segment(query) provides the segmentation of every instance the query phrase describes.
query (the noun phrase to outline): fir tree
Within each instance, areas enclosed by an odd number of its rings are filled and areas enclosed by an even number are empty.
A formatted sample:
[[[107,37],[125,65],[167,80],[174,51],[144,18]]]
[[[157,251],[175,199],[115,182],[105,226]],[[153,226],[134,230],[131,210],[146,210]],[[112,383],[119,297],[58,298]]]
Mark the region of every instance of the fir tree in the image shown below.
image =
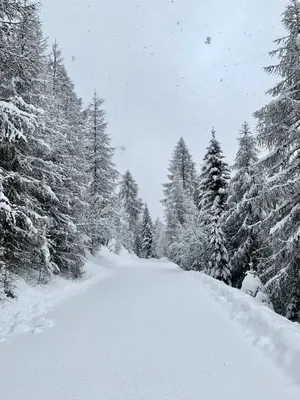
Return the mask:
[[[144,208],[142,221],[141,228],[141,257],[146,258],[151,258],[153,254],[152,252],[153,236],[153,227],[151,218],[147,205],[147,203]]]
[[[267,92],[273,97],[272,101],[254,114],[258,120],[258,142],[268,150],[268,155],[261,161],[262,167],[267,169],[269,175],[267,197],[269,204],[273,205],[266,220],[267,226],[271,235],[270,240],[272,248],[272,255],[264,261],[264,272],[262,277],[270,293],[276,311],[294,320],[300,320],[300,261],[299,254],[300,232],[299,226],[300,216],[300,186],[299,171],[300,167],[299,150],[299,137],[300,115],[298,111],[298,105],[300,98],[300,73],[299,64],[300,50],[299,46],[300,18],[300,11],[299,2],[295,0],[290,0],[282,17],[283,24],[287,31],[287,35],[275,41],[278,47],[269,54],[278,59],[278,63],[266,68],[267,73],[280,77],[280,81]]]
[[[217,279],[231,285],[231,267],[229,261],[221,222],[227,201],[228,193],[229,170],[228,165],[223,161],[224,157],[219,143],[215,137],[215,132],[213,128],[212,133],[212,138],[206,154],[204,158],[204,163],[200,177],[199,194],[199,222],[205,232],[206,238],[204,246],[203,258],[207,265],[205,269],[208,274]]]

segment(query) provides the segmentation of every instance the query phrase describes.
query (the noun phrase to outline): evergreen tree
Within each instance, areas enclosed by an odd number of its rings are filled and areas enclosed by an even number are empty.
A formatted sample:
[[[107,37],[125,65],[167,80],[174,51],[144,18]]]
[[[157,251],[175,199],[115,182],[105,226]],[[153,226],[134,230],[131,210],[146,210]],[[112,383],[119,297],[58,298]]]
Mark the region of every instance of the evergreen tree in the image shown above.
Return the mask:
[[[51,259],[49,249],[50,245],[47,235],[47,226],[49,221],[47,213],[47,205],[58,200],[44,177],[50,167],[43,162],[47,146],[42,142],[44,123],[44,113],[42,109],[45,104],[45,43],[42,36],[36,5],[29,2],[17,1],[8,1],[0,5],[0,38],[2,45],[0,49],[1,64],[0,69],[0,127],[1,137],[0,146],[1,202],[0,221],[2,234],[0,240],[1,268],[1,278],[4,285],[4,290],[8,290],[10,280],[15,274],[24,276],[30,271],[39,271],[39,280],[43,274],[58,273],[58,268]]]
[[[153,246],[152,244],[153,252],[153,256],[159,259],[165,256],[166,256],[167,251],[166,250],[166,233],[165,226],[159,218],[157,218],[154,224],[153,231]]]
[[[77,98],[73,85],[64,67],[62,55],[56,41],[49,56],[47,65],[48,93],[49,103],[47,107],[46,130],[47,139],[51,145],[51,151],[47,159],[51,166],[51,173],[47,178],[56,194],[58,200],[49,210],[51,220],[47,234],[51,242],[51,256],[62,273],[66,275],[70,274],[75,277],[80,275],[83,262],[83,246],[79,235],[84,232],[83,226],[83,211],[86,205],[84,200],[87,183],[87,175],[85,171],[84,131],[81,99]]]
[[[140,218],[142,209],[142,202],[138,195],[138,186],[128,169],[123,176],[120,183],[119,197],[127,219],[132,239],[130,247],[127,249],[134,251],[138,256],[139,254],[140,247],[139,238],[140,234],[139,229]]]
[[[164,185],[166,197],[167,195],[168,189],[172,187],[172,183],[175,178],[175,176],[179,177],[182,182],[183,189],[185,193],[189,193],[193,197],[195,190],[196,175],[195,164],[192,159],[192,157],[183,138],[181,137],[175,147],[172,158],[170,162],[168,170],[169,172],[168,176],[169,182]]]
[[[260,162],[268,171],[269,175],[267,196],[269,204],[273,205],[266,220],[271,236],[272,255],[264,261],[265,269],[262,277],[270,293],[276,311],[287,316],[291,319],[300,321],[300,259],[299,255],[300,237],[299,223],[300,219],[300,185],[299,172],[300,168],[299,149],[299,135],[300,115],[298,111],[298,105],[300,98],[300,71],[298,67],[300,54],[299,42],[300,36],[300,11],[299,2],[295,0],[290,0],[282,17],[283,24],[287,31],[285,37],[276,40],[277,48],[269,54],[273,57],[277,57],[278,63],[266,68],[267,73],[280,77],[280,81],[267,92],[273,97],[272,101],[254,114],[258,120],[258,142],[268,150],[268,155]]]
[[[192,270],[201,271],[205,266],[204,251],[204,247],[205,239],[203,227],[199,224],[198,215],[198,211],[195,205],[193,205],[192,212],[190,212],[185,223],[179,233],[178,241],[178,245],[177,252],[178,262],[181,267],[186,270]]]
[[[226,215],[226,232],[229,245],[230,255],[230,260],[232,267],[233,281],[233,285],[240,287],[246,273],[249,269],[257,272],[264,246],[261,231],[260,221],[265,217],[263,204],[263,200],[261,194],[264,188],[264,174],[257,169],[258,155],[258,151],[255,138],[250,131],[249,125],[246,121],[243,125],[238,139],[239,147],[233,168],[236,172],[231,181],[230,190],[230,195],[228,201],[229,209]]]
[[[91,242],[91,250],[94,254],[101,245],[106,245],[113,235],[113,228],[116,210],[115,192],[117,173],[112,159],[115,150],[111,147],[111,140],[106,131],[107,127],[105,120],[105,113],[102,108],[103,100],[99,98],[98,94],[95,92],[92,102],[87,109],[86,128],[86,133],[89,139],[89,143],[88,147],[90,163],[89,173],[91,174],[91,181],[88,194],[89,208],[87,217]]]
[[[224,159],[220,144],[215,137],[215,130],[212,128],[212,139],[205,155],[200,177],[200,183],[198,191],[199,195],[198,204],[197,204],[203,218],[210,217],[211,214],[220,215],[224,211],[228,196],[228,183],[230,176],[230,171],[228,166]]]
[[[187,218],[190,211],[190,199],[194,200],[196,188],[196,176],[195,165],[183,138],[180,139],[175,148],[173,154],[168,170],[169,171],[168,178],[169,182],[163,185],[164,198],[162,201],[165,210],[166,228],[166,234],[167,246],[170,247],[174,242],[176,236],[177,238],[177,231],[184,223]]]
[[[231,285],[231,267],[229,261],[223,232],[221,219],[223,216],[228,195],[229,170],[228,165],[224,162],[224,158],[220,144],[215,137],[215,132],[213,128],[212,133],[212,138],[206,154],[204,158],[204,163],[200,177],[199,194],[199,222],[206,236],[203,247],[203,258],[206,263],[205,272],[211,276],[224,282]]]
[[[145,204],[142,221],[141,228],[141,257],[146,258],[151,258],[153,254],[152,252],[153,236],[153,227],[151,217],[148,209],[147,204]]]

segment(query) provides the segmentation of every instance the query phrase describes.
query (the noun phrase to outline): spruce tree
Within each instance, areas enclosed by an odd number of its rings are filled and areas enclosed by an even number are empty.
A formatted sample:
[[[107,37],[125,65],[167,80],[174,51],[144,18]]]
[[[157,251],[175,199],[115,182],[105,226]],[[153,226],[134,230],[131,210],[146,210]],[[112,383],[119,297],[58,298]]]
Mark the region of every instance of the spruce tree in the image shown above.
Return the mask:
[[[204,158],[204,162],[200,176],[199,195],[199,222],[205,232],[206,238],[204,246],[203,258],[206,264],[205,272],[211,276],[228,284],[231,285],[231,268],[228,257],[222,225],[222,217],[223,217],[228,195],[229,168],[224,159],[220,144],[215,137],[215,132],[213,128],[211,141]]]
[[[299,2],[295,0],[290,0],[283,14],[282,21],[287,33],[284,37],[276,40],[277,48],[269,54],[279,62],[266,68],[266,72],[280,78],[279,82],[267,92],[273,97],[272,101],[255,113],[257,119],[258,141],[269,152],[261,162],[262,168],[269,170],[267,198],[269,203],[273,205],[266,220],[268,230],[271,234],[270,241],[272,248],[272,255],[264,261],[264,272],[262,278],[266,284],[276,311],[291,319],[300,321],[300,258],[299,254],[300,234],[299,224],[300,218],[300,185],[299,172],[300,168],[299,149],[299,137],[300,115],[298,111],[298,105],[300,98],[300,71],[298,67],[300,54],[299,42],[300,36],[300,11]]]
[[[235,174],[230,183],[230,195],[228,201],[229,208],[226,214],[226,219],[225,228],[229,245],[230,255],[230,261],[232,266],[233,282],[234,286],[240,287],[245,275],[248,270],[258,271],[260,262],[260,257],[264,255],[265,251],[265,247],[261,231],[260,222],[265,218],[263,199],[261,195],[264,189],[264,173],[257,168],[258,156],[259,152],[256,143],[256,139],[250,131],[249,125],[246,121],[241,128],[240,135],[238,139],[239,147],[233,168]]]
[[[190,211],[190,199],[194,200],[196,188],[196,176],[195,165],[183,138],[180,138],[174,150],[172,159],[171,159],[168,170],[169,171],[168,178],[169,182],[163,185],[164,198],[162,202],[164,209],[166,224],[166,234],[167,246],[170,247],[175,241],[175,239],[178,235],[178,230],[184,223],[187,218]]]
[[[107,132],[107,124],[105,121],[105,113],[103,109],[103,101],[95,91],[93,99],[87,110],[86,127],[86,134],[88,138],[88,149],[90,162],[89,171],[91,178],[88,194],[88,200],[89,204],[87,220],[89,227],[88,229],[91,241],[90,247],[93,254],[95,253],[101,245],[107,245],[112,236],[116,210],[115,191],[117,175],[113,161],[114,150],[111,145],[111,139]]]
[[[152,247],[153,241],[153,227],[151,217],[148,208],[147,204],[145,204],[142,221],[141,228],[141,257],[144,258],[151,258],[153,255],[153,251]]]
[[[152,244],[153,252],[153,257],[155,257],[159,259],[166,256],[166,231],[165,226],[162,221],[158,218],[157,218],[154,224],[153,231],[153,246]]]
[[[140,232],[139,234],[140,227],[139,227],[142,208],[142,202],[138,195],[138,186],[131,173],[128,169],[123,176],[120,183],[119,198],[128,222],[129,228],[132,238],[131,244],[128,250],[132,250],[139,256],[140,245],[139,240]]]

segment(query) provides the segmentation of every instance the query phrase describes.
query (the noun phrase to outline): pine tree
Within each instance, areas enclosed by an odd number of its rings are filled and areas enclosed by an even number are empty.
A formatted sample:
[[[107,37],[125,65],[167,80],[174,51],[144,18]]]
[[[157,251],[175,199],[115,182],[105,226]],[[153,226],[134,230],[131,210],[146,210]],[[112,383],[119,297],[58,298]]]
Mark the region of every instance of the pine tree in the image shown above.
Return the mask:
[[[138,186],[131,173],[128,169],[123,176],[120,183],[119,197],[127,219],[130,231],[132,238],[132,242],[128,250],[133,250],[138,256],[139,254],[140,247],[139,238],[140,235],[139,230],[140,219],[142,208],[142,202],[138,195]]]
[[[91,181],[89,189],[89,201],[88,218],[89,230],[91,241],[91,250],[94,254],[101,245],[106,245],[113,235],[113,228],[116,210],[115,193],[117,174],[112,158],[115,150],[111,147],[111,140],[106,131],[107,127],[105,120],[105,113],[102,108],[103,100],[99,98],[98,94],[95,92],[92,103],[88,107],[87,112],[86,125],[87,129],[86,133],[89,138],[89,142],[88,149],[90,157],[90,165],[89,172],[91,175]]]
[[[229,166],[224,162],[224,158],[220,144],[215,137],[215,132],[213,128],[212,133],[212,138],[206,154],[204,158],[204,163],[200,177],[199,194],[199,222],[205,232],[206,238],[203,247],[204,247],[203,258],[207,265],[204,271],[209,275],[230,285],[231,285],[231,267],[229,262],[227,250],[225,244],[225,240],[222,228],[222,223],[221,219],[223,216],[228,196]]]
[[[142,221],[141,228],[141,257],[144,258],[151,258],[153,254],[152,252],[153,236],[153,227],[151,217],[148,208],[147,204],[145,204]]]
[[[299,2],[295,0],[290,0],[282,17],[282,22],[288,33],[285,37],[276,40],[277,48],[269,54],[273,57],[277,57],[279,63],[266,67],[266,72],[281,77],[280,81],[272,88],[268,92],[274,99],[254,114],[258,120],[258,142],[268,150],[268,154],[261,162],[262,166],[269,171],[267,198],[269,203],[273,205],[266,220],[271,236],[272,255],[265,260],[265,270],[262,277],[270,293],[276,311],[287,316],[291,319],[300,321],[300,259],[299,255],[300,235],[299,223],[300,219],[300,185],[299,172],[300,168],[299,149],[299,137],[300,115],[298,111],[298,105],[300,98],[300,73],[299,64],[300,50],[299,45],[300,33],[300,9]]]
[[[246,121],[243,125],[238,139],[239,147],[233,168],[235,172],[230,185],[230,195],[228,201],[229,209],[226,215],[226,228],[227,240],[230,245],[230,260],[232,267],[233,281],[233,285],[240,287],[245,275],[248,270],[258,271],[260,262],[260,258],[263,254],[264,243],[261,233],[261,227],[259,223],[264,219],[265,215],[263,200],[261,195],[264,188],[264,174],[257,168],[258,156],[258,149],[256,145],[256,140],[250,131],[249,125]]]

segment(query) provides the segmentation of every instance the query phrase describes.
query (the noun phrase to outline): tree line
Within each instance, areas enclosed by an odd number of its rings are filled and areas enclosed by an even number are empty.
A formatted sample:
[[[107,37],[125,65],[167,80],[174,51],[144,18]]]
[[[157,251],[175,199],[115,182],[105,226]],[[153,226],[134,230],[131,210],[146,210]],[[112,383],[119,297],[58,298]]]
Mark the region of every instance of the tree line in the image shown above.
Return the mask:
[[[120,176],[113,161],[114,151],[108,131],[103,101],[96,91],[89,105],[85,106],[77,94],[65,67],[62,53],[56,41],[50,47],[43,36],[39,13],[39,4],[26,0],[0,0],[0,206],[0,297],[14,296],[14,282],[20,278],[33,282],[45,283],[54,275],[59,274],[67,278],[77,278],[82,275],[86,248],[95,254],[102,245],[111,245],[117,251],[122,246],[148,257],[150,251],[152,224],[148,210],[138,196],[137,186],[129,172],[125,174],[118,191]],[[144,207],[143,230],[136,224]]]
[[[226,163],[216,131],[212,129],[211,139],[205,154],[201,171],[197,171],[193,158],[183,138],[176,144],[168,169],[167,181],[163,186],[164,222],[157,220],[153,223],[147,206],[139,196],[138,186],[130,171],[121,176],[114,163],[114,150],[108,130],[103,99],[95,92],[90,104],[85,106],[77,94],[65,67],[62,53],[57,42],[49,46],[44,37],[39,17],[39,5],[26,0],[0,0],[0,252],[0,297],[14,296],[14,282],[21,277],[27,281],[45,283],[57,274],[73,279],[82,276],[86,248],[95,254],[101,246],[108,246],[118,253],[123,246],[140,257],[167,257],[185,269],[201,271],[239,289],[248,270],[259,277],[277,312],[295,321],[300,321],[300,262],[299,258],[300,184],[299,178],[300,74],[300,9],[298,0],[290,0],[281,18],[288,35],[275,41],[277,48],[269,54],[277,61],[265,71],[278,77],[278,83],[267,92],[273,99],[254,114],[257,124],[252,132],[248,123],[244,122],[238,136],[239,148],[232,168]],[[264,157],[259,156],[262,148],[266,153]]]
[[[273,99],[254,114],[257,123],[253,134],[247,121],[242,125],[238,138],[239,146],[234,165],[230,169],[226,162],[214,130],[204,158],[201,172],[197,173],[190,153],[183,139],[180,139],[175,148],[169,168],[168,181],[164,186],[164,194],[166,254],[184,269],[201,271],[234,287],[240,288],[248,270],[261,280],[263,288],[270,298],[277,312],[294,321],[300,321],[300,135],[300,3],[296,0],[289,0],[282,17],[282,21],[287,33],[284,37],[275,40],[276,49],[270,52],[270,56],[275,60],[274,64],[265,68],[266,72],[278,77],[278,83],[267,92]],[[260,158],[261,148],[266,153]]]

